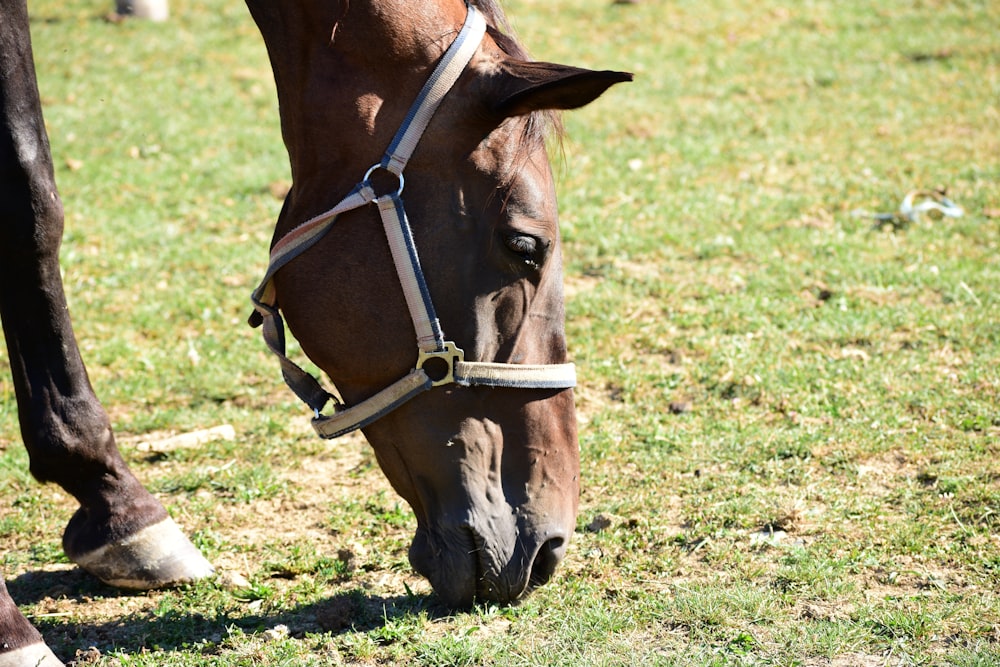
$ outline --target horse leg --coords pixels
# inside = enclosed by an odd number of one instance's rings
[[[109,420],[92,389],[71,327],[58,262],[63,224],[62,206],[56,189],[47,136],[44,129],[32,57],[26,3],[22,1],[0,3],[0,315],[9,353],[22,435],[29,454],[31,473],[40,481],[57,483],[81,503],[63,534],[63,546],[70,559],[111,585],[144,589],[190,581],[211,574],[212,568],[172,521],[159,501],[144,489],[126,465],[115,444]]]
[[[169,16],[169,4],[168,0],[116,0],[116,13],[122,16],[133,16],[137,18],[146,19],[154,21],[165,21]]]
[[[10,596],[2,578],[0,578],[0,667],[62,667],[63,663],[57,658],[45,644],[40,634],[21,613]]]

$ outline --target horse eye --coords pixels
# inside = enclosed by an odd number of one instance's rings
[[[506,246],[513,252],[523,255],[530,255],[534,253],[538,245],[538,241],[533,237],[525,235],[508,235],[505,239]]]
[[[539,269],[544,260],[548,246],[544,241],[533,236],[520,234],[506,234],[504,237],[504,243],[507,249],[516,255],[525,264],[534,269]]]

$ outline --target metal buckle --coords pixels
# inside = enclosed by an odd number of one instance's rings
[[[435,387],[455,382],[455,364],[464,361],[464,351],[451,341],[444,341],[442,350],[428,352],[423,350],[418,350],[418,357],[416,367],[426,373],[432,382],[432,387]],[[430,362],[430,368],[426,367]]]
[[[368,184],[374,192],[375,188],[370,179],[372,175],[378,171],[383,171],[397,179],[398,187],[395,192],[389,191],[375,194],[376,202],[387,197],[400,197],[405,185],[404,177],[402,173],[397,173],[384,166],[380,163],[376,163],[367,170],[363,178],[362,182]]]

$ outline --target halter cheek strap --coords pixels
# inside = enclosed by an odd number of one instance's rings
[[[401,197],[404,186],[403,171],[440,103],[462,73],[477,49],[486,31],[485,18],[470,5],[462,30],[446,52],[419,94],[380,162],[370,168],[358,185],[332,209],[301,224],[275,243],[264,278],[251,296],[255,311],[262,321],[264,342],[278,358],[286,384],[314,411],[313,427],[321,437],[332,438],[366,426],[421,393],[437,386],[453,383],[463,386],[482,386],[543,389],[565,389],[576,385],[574,364],[530,365],[464,361],[464,352],[445,337],[434,310]],[[273,278],[277,271],[311,247],[328,231],[340,214],[372,203],[377,205],[417,337],[417,361],[415,367],[404,377],[357,405],[347,407],[324,389],[319,382],[286,356],[284,327],[278,307]],[[396,192],[377,196],[371,182],[372,174],[384,170],[399,179]],[[334,402],[334,414],[324,416],[321,411],[331,398]]]

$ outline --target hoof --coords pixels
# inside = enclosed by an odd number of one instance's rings
[[[105,583],[124,589],[144,590],[167,587],[187,583],[210,576],[214,573],[214,569],[171,519],[167,518],[124,539],[83,554],[67,554],[73,562]]]
[[[64,667],[64,663],[60,661],[44,643],[39,642],[10,651],[0,653],[0,667]]]
[[[119,15],[124,16],[132,16],[157,22],[166,21],[169,17],[169,5],[168,0],[116,0],[116,10]]]

